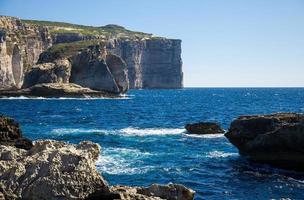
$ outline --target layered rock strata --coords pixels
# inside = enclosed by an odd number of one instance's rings
[[[42,26],[34,26],[23,22],[19,19],[11,17],[0,16],[0,87],[3,88],[13,88],[11,87],[19,88],[22,86],[24,75],[24,73],[36,63],[41,53],[51,46],[52,42],[51,36],[47,28]]]
[[[40,21],[22,20],[16,18],[0,16],[0,88],[10,89],[11,88],[21,88],[25,80],[25,88],[28,84],[23,75],[31,70],[32,66],[37,74],[50,71],[41,70],[37,73],[37,68],[44,68],[44,66],[36,66],[40,54],[50,47],[72,42],[101,40],[105,42],[106,51],[120,57],[121,61],[126,64],[127,69],[126,72],[130,88],[179,88],[183,87],[183,78],[181,54],[181,40],[177,40],[155,37],[151,34],[130,31],[122,27],[115,25],[109,25],[101,27],[94,27],[77,25],[65,23]],[[51,74],[47,74],[37,80],[40,83],[46,83],[42,81]],[[92,81],[82,81],[86,87],[90,86]],[[89,63],[78,63],[78,66],[87,67],[83,65]],[[51,77],[52,81],[57,81],[55,77]],[[122,92],[126,89],[123,85]],[[82,55],[82,61],[85,55]],[[91,88],[95,90],[100,88]],[[99,84],[103,83],[102,80]],[[77,84],[81,85],[78,81]]]

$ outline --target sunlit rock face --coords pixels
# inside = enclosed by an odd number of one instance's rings
[[[68,43],[73,43],[79,41],[94,41],[101,40],[105,42],[105,47],[108,55],[115,55],[120,58],[114,60],[110,57],[103,59],[108,61],[107,65],[108,69],[101,62],[89,63],[94,68],[103,68],[102,73],[101,80],[96,80],[98,73],[92,77],[88,77],[87,74],[82,77],[82,83],[87,87],[93,85],[90,79],[95,79],[94,83],[103,84],[105,80],[111,80],[105,87],[110,90],[124,92],[129,88],[183,88],[183,78],[181,52],[181,40],[169,39],[158,37],[154,37],[150,34],[130,31],[122,27],[115,25],[109,25],[102,27],[90,27],[60,23],[55,23],[51,25],[49,22],[26,21],[11,17],[0,17],[0,88],[19,88],[23,85],[25,73],[29,72],[33,67],[37,67],[37,62],[40,55],[50,47]],[[109,76],[108,71],[118,76],[113,78],[121,83],[115,85]],[[121,72],[117,74],[118,66],[122,66]],[[127,78],[122,79],[123,73],[127,73]],[[71,79],[75,78],[74,74],[72,69]],[[94,85],[95,89],[100,89],[101,87]],[[83,52],[81,60],[85,60]],[[110,69],[115,68],[115,73]],[[127,87],[125,82],[130,82]],[[111,62],[115,63],[112,67]],[[27,82],[23,87],[29,84]],[[53,77],[52,82],[55,82]]]
[[[110,40],[107,46],[108,50],[116,54],[121,56],[123,60],[127,63],[128,69],[128,75],[130,83],[130,88],[183,88],[183,74],[182,70],[181,47],[181,40],[176,40],[160,38],[161,39],[149,39],[132,41],[128,40]]]
[[[20,88],[22,85],[24,76],[24,72],[37,62],[40,54],[49,47],[51,46],[52,42],[50,35],[47,28],[39,26],[30,25],[23,23],[19,19],[11,17],[0,17],[0,84],[1,88]]]

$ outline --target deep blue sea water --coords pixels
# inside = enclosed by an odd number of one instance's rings
[[[197,199],[278,199],[282,198],[299,199],[304,199],[304,175],[288,171],[279,170],[264,166],[249,163],[238,155],[237,150],[221,135],[209,135],[197,137],[186,135],[183,127],[186,123],[202,121],[218,121],[226,130],[234,118],[240,115],[268,113],[283,111],[304,112],[304,88],[243,89],[206,88],[194,89],[188,88],[180,90],[131,90],[123,99],[35,99],[13,98],[0,100],[0,113],[10,116],[18,120],[22,127],[24,135],[32,139],[44,139],[48,138],[76,143],[83,140],[91,140],[98,143],[102,146],[102,152],[97,163],[97,168],[110,184],[141,185],[146,186],[152,183],[166,183],[171,182],[183,184],[195,190]]]

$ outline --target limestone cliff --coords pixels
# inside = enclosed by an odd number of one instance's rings
[[[45,50],[52,44],[50,35],[47,28],[42,26],[35,26],[28,24],[24,23],[19,19],[11,17],[0,17],[0,88],[8,88],[15,87],[20,88],[22,85],[24,76],[24,72],[28,70],[38,59],[40,54]]]
[[[179,88],[183,87],[183,78],[181,54],[181,40],[177,40],[160,38],[147,38],[149,39],[137,40],[132,40],[134,41],[120,39],[116,40],[109,40],[107,47],[108,50],[122,57],[128,65],[128,74],[131,88]]]
[[[120,26],[114,25],[110,25],[99,27],[86,26],[56,22],[26,20],[22,20],[11,17],[0,17],[0,88],[20,88],[24,80],[24,74],[32,70],[32,68],[37,71],[37,62],[40,54],[52,46],[54,47],[58,45],[80,41],[104,41],[106,50],[109,56],[111,54],[120,57],[122,62],[126,63],[127,69],[127,76],[130,88],[179,88],[183,87],[183,79],[181,53],[181,40],[177,40],[155,37],[151,34],[139,32],[130,31]],[[83,77],[81,82],[85,87],[90,87],[89,80],[91,76]],[[57,74],[53,81],[58,82],[68,82]],[[103,58],[109,62],[117,62],[118,58],[115,60],[109,58]],[[110,72],[117,75],[122,79],[121,72]],[[41,75],[40,82],[49,75]],[[71,70],[71,80],[74,80],[73,71],[73,67]],[[80,72],[84,66],[82,62],[82,66],[78,65]],[[127,88],[121,88],[124,92]],[[79,80],[74,82],[79,84]],[[100,88],[91,88],[95,90]],[[26,83],[23,87],[28,86]],[[95,74],[96,76],[102,72]]]

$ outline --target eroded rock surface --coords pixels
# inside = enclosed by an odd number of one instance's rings
[[[200,123],[187,124],[185,127],[185,129],[189,132],[187,133],[196,134],[217,134],[224,133],[224,131],[220,126],[219,124],[211,122],[198,122]]]
[[[19,18],[0,16],[0,88],[20,88],[22,85],[24,76],[24,72],[37,62],[40,54],[52,45],[52,40],[49,32],[46,27],[32,25],[23,23]]]
[[[11,118],[3,116],[0,115],[0,145],[4,145],[15,146],[15,147],[28,150],[29,149],[32,147],[32,142],[28,139],[23,137],[22,134],[21,130],[18,123],[14,120]]]
[[[228,132],[225,135],[233,145],[234,145],[239,149],[239,153],[254,161],[270,164],[277,167],[304,171],[304,115],[295,113],[279,113],[275,114],[265,115],[241,116],[232,122]]]
[[[82,142],[77,145],[68,144],[61,142],[48,140],[44,141],[38,141],[34,142],[34,146],[28,151],[10,146],[6,146],[0,145],[0,186],[6,198],[11,199],[21,198],[26,199],[49,199],[81,199],[85,198],[90,194],[97,190],[108,192],[108,186],[105,180],[100,176],[95,167],[95,162],[98,158],[100,148],[97,144],[90,142]]]
[[[24,82],[22,87],[24,88],[28,88],[33,86],[37,84],[48,83],[69,83],[69,80],[71,72],[71,63],[66,59],[58,59],[51,63],[35,64],[25,75]]]

